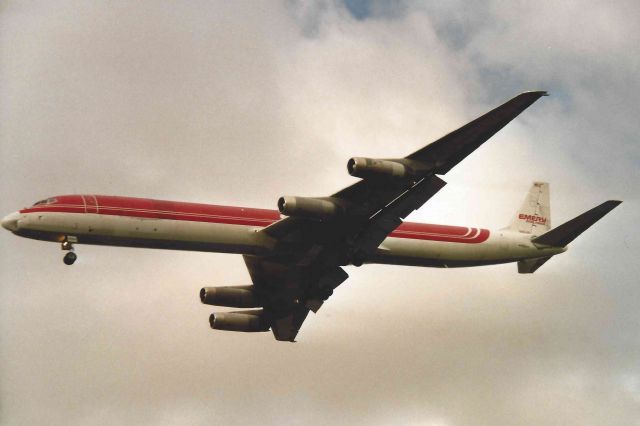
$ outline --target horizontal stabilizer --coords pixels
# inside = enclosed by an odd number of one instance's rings
[[[518,261],[517,266],[518,264],[518,272],[522,274],[533,273],[547,261],[552,257],[550,256],[546,257],[530,259],[526,259]]]
[[[536,244],[558,247],[564,247],[621,203],[621,201],[613,200],[609,200],[590,210],[536,238],[531,240]]]

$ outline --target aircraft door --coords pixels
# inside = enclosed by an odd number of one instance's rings
[[[93,195],[89,195],[87,196],[83,196],[83,198],[85,202],[85,209],[86,213],[98,213],[98,203],[96,197]]]

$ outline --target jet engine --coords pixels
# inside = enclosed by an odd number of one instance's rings
[[[270,325],[262,309],[255,310],[239,311],[219,313],[211,313],[209,321],[212,329],[243,332],[260,332],[269,331]]]
[[[400,178],[412,177],[413,173],[406,165],[397,161],[365,158],[359,157],[350,158],[347,164],[348,173],[354,177],[367,178],[383,177]]]
[[[202,303],[210,305],[241,308],[251,308],[263,306],[258,301],[253,289],[253,286],[236,286],[214,287],[205,287],[200,290],[200,299]]]
[[[330,199],[322,198],[297,197],[293,196],[282,196],[278,201],[278,209],[283,215],[297,217],[302,217],[323,220],[338,216],[343,213],[343,207]]]

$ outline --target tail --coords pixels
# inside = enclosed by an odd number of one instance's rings
[[[550,205],[549,184],[545,182],[534,182],[523,202],[521,207],[517,212],[511,223],[507,228],[522,233],[538,236],[543,234],[550,230]]]
[[[620,204],[622,201],[610,200],[586,212],[539,236],[535,236],[531,241],[537,246],[564,247],[571,242],[595,223]],[[547,261],[551,258],[551,256],[538,258],[526,259],[518,261],[518,273],[533,273]]]

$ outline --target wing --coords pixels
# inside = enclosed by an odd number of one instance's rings
[[[329,220],[319,220],[302,217],[286,217],[259,232],[276,241],[273,253],[258,257],[244,256],[255,286],[271,297],[265,308],[271,317],[271,327],[277,340],[293,340],[310,309],[316,312],[337,286],[347,279],[347,274],[338,266],[350,264],[361,265],[389,234],[402,223],[403,219],[426,202],[447,184],[437,175],[446,173],[547,92],[538,91],[522,93],[491,111],[402,159],[390,160],[413,167],[420,172],[407,179],[364,179],[334,194],[326,199],[345,207],[346,213]]]
[[[546,91],[532,91],[520,94],[498,107],[408,156],[408,159],[432,162],[435,164],[435,174],[445,174],[491,137],[542,96],[548,96]]]
[[[387,230],[387,234],[396,229],[389,223],[396,223],[396,227],[401,223],[399,220],[421,206],[444,186],[445,182],[435,175],[445,174],[542,96],[548,95],[543,91],[533,91],[520,94],[498,107],[430,144],[400,160],[419,164],[424,171],[410,180],[386,179],[364,179],[334,194],[329,198],[346,203],[353,208],[350,215],[342,220],[323,224],[323,231],[346,229],[347,234],[361,235],[365,228],[379,233],[381,229]],[[263,232],[277,239],[282,239],[298,231],[302,227],[313,226],[312,221],[295,217],[288,217],[266,228]],[[386,222],[378,226],[373,226],[372,221]],[[389,207],[393,207],[393,212],[389,211]],[[380,214],[385,208],[387,212]]]
[[[445,174],[537,100],[548,93],[543,91],[534,91],[520,94],[493,110],[407,156],[404,160],[416,161],[425,165],[426,175]],[[370,205],[370,209],[380,208],[400,194],[400,191],[407,189],[397,182],[386,182],[382,184],[378,181],[362,180],[340,191],[332,196]]]

